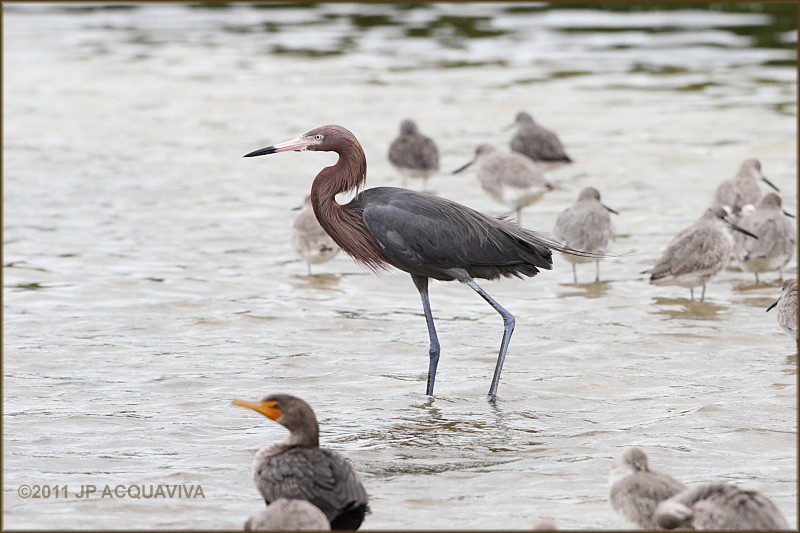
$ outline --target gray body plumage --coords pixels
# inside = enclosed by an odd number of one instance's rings
[[[307,196],[302,211],[293,224],[292,237],[292,246],[298,254],[308,264],[308,273],[311,274],[311,264],[317,264],[326,262],[332,259],[340,252],[340,248],[320,225],[314,213],[309,196]]]
[[[424,188],[428,178],[439,170],[439,153],[435,142],[430,138],[422,134],[414,121],[407,119],[401,123],[400,135],[391,143],[388,155],[389,162],[403,175],[403,187],[405,187],[405,181],[407,177],[420,178],[424,179]]]
[[[612,507],[616,512],[645,529],[658,529],[655,520],[655,511],[659,503],[681,492],[686,489],[685,485],[669,475],[649,470],[646,456],[641,449],[634,447],[625,449],[615,460],[609,478],[609,497]]]
[[[733,246],[733,237],[729,234],[724,222],[726,211],[721,208],[709,208],[696,223],[679,233],[670,243],[650,272],[650,283],[658,285],[678,285],[692,289],[701,285],[705,288],[705,283],[722,270],[730,258]]]
[[[797,312],[798,308],[797,289],[797,278],[792,278],[784,281],[782,285],[782,290],[781,294],[774,304],[767,309],[769,311],[772,307],[777,306],[777,322],[787,335],[796,340],[798,339],[798,319]]]
[[[611,220],[609,209],[602,204],[599,191],[593,187],[587,187],[581,191],[577,200],[574,204],[562,212],[557,219],[553,231],[553,236],[558,240],[571,248],[602,254],[606,252],[616,235],[614,226]],[[594,260],[599,263],[599,259],[594,259],[586,257],[566,255],[565,259],[571,263],[584,263]],[[599,281],[599,264],[598,266],[598,279]]]
[[[782,274],[783,267],[787,264],[794,254],[796,243],[796,231],[793,224],[787,219],[782,210],[780,197],[774,193],[768,193],[759,201],[754,210],[739,220],[739,226],[759,236],[757,240],[738,233],[734,234],[734,256],[741,264],[744,270],[755,273],[757,282],[759,273],[777,270]]]
[[[764,179],[761,170],[761,163],[756,159],[746,159],[742,164],[734,177],[724,181],[715,190],[712,207],[722,207],[726,209],[734,221],[738,220],[742,215],[742,210],[747,206],[757,204],[762,195],[761,191],[757,183],[756,179]]]
[[[656,524],[664,529],[689,528],[707,530],[782,530],[789,529],[788,523],[779,510],[769,499],[759,492],[740,489],[732,485],[721,483],[708,483],[690,488],[661,503],[656,510]]]
[[[264,509],[248,518],[244,526],[245,531],[278,531],[313,530],[330,530],[330,524],[325,514],[316,506],[305,500],[294,500],[279,498],[270,504]]]
[[[516,115],[515,124],[518,130],[510,142],[511,151],[525,155],[534,161],[549,162],[568,162],[572,161],[566,153],[562,144],[556,134],[536,123],[531,115],[525,112],[521,112]]]
[[[539,201],[546,192],[552,190],[552,186],[546,179],[534,162],[520,154],[499,151],[495,146],[484,144],[476,147],[475,160],[477,178],[483,189],[491,195],[495,200],[508,206],[518,211]]]

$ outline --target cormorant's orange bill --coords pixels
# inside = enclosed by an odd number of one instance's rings
[[[238,400],[234,400],[231,404],[248,408],[258,412],[274,421],[281,417],[281,413],[278,408],[278,402],[272,401],[255,403]]]

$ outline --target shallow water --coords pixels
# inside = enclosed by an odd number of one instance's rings
[[[244,6],[184,5],[4,5],[4,525],[8,528],[237,528],[262,505],[251,479],[250,462],[255,449],[286,434],[281,427],[229,403],[282,390],[303,397],[317,410],[324,444],[348,455],[361,474],[373,502],[365,528],[528,528],[540,517],[553,517],[561,528],[628,528],[607,503],[607,478],[612,459],[624,446],[642,445],[654,466],[689,483],[721,479],[766,492],[796,528],[796,346],[764,310],[781,292],[774,274],[755,287],[752,275],[729,268],[709,285],[705,303],[690,302],[685,288],[649,286],[645,274],[675,232],[692,223],[706,207],[718,182],[732,176],[745,157],[759,157],[766,175],[781,188],[786,210],[796,213],[796,14],[738,7],[737,13],[688,8],[610,11],[512,4]],[[577,286],[565,260],[533,279],[481,284],[518,319],[494,407],[485,401],[502,331],[500,318],[474,292],[458,284],[432,283],[431,300],[442,347],[435,398],[424,396],[428,342],[419,297],[406,273],[371,276],[342,254],[309,277],[290,247],[291,207],[301,202],[318,170],[336,160],[332,154],[287,154],[244,160],[243,154],[327,123],[341,123],[358,135],[369,160],[368,185],[400,185],[385,155],[402,119],[410,116],[439,143],[443,171],[429,182],[436,193],[494,215],[505,211],[481,191],[472,172],[449,176],[482,141],[505,146],[511,134],[502,130],[522,108],[559,133],[575,164],[547,172],[558,188],[524,213],[524,226],[547,231],[583,186],[595,185],[617,216],[618,239],[596,285],[593,265],[579,266]],[[205,499],[23,499],[16,494],[21,484],[98,485],[201,484]],[[795,259],[785,273],[797,276]]]

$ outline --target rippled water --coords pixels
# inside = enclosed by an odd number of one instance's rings
[[[237,528],[262,505],[250,477],[253,450],[285,435],[278,425],[229,404],[233,398],[255,399],[279,390],[309,400],[320,418],[323,444],[346,453],[361,473],[373,501],[367,528],[527,528],[540,517],[553,517],[561,528],[628,528],[607,503],[607,476],[613,459],[625,445],[641,445],[654,466],[689,483],[721,479],[766,492],[796,528],[796,347],[764,310],[781,291],[774,275],[755,287],[750,274],[728,269],[709,285],[706,304],[689,302],[684,288],[650,286],[640,271],[649,268],[674,234],[700,216],[718,182],[733,175],[744,157],[760,157],[767,176],[781,188],[786,209],[796,213],[796,5],[740,6],[712,12],[700,5],[599,10],[577,5],[511,4],[364,5],[4,5],[4,525],[9,528]],[[402,119],[410,116],[439,143],[444,171],[430,181],[437,193],[491,214],[505,210],[482,192],[472,173],[450,176],[481,141],[506,146],[510,134],[501,130],[523,108],[557,131],[576,163],[547,173],[558,188],[525,214],[525,226],[547,231],[584,185],[599,187],[606,204],[618,210],[616,255],[602,264],[603,284],[573,284],[570,265],[556,257],[554,270],[532,279],[482,284],[518,318],[495,407],[485,401],[502,330],[500,318],[473,291],[457,284],[432,283],[431,300],[443,348],[434,399],[424,396],[428,340],[418,296],[406,273],[372,276],[341,255],[309,277],[289,245],[292,219],[316,172],[336,159],[332,154],[287,154],[244,160],[241,155],[329,122],[354,131],[368,154],[370,186],[400,184],[385,155]],[[150,484],[202,484],[206,499],[22,499],[19,485]],[[584,266],[578,276],[591,281],[594,267]]]

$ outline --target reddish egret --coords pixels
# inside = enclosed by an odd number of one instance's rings
[[[494,402],[504,360],[516,319],[477,284],[473,278],[493,279],[515,276],[535,276],[541,268],[552,269],[551,249],[569,253],[584,254],[510,222],[488,216],[450,200],[400,188],[378,187],[358,192],[349,203],[342,205],[335,201],[336,194],[358,190],[366,182],[366,157],[360,144],[350,131],[338,125],[326,125],[312,130],[298,138],[249,153],[245,158],[287,151],[332,151],[340,155],[337,163],[322,170],[312,183],[311,196],[314,212],[322,226],[344,251],[359,263],[375,271],[391,265],[410,274],[421,297],[430,339],[427,394],[432,395],[440,350],[428,297],[428,280],[457,281],[467,284],[493,307],[503,318],[504,332],[496,366],[488,395],[489,401]]]
[[[798,308],[797,293],[797,278],[792,278],[784,281],[782,285],[782,290],[781,294],[777,300],[767,308],[767,312],[777,306],[777,319],[778,323],[788,335],[797,340],[798,336],[798,321],[797,312]]]
[[[253,465],[255,483],[268,506],[279,498],[307,500],[323,511],[333,529],[358,529],[365,515],[369,511],[367,494],[356,472],[342,455],[319,447],[319,429],[313,410],[305,401],[287,394],[273,394],[256,403],[235,400],[233,404],[254,410],[287,428],[291,432],[285,440],[262,447],[255,455]]]
[[[571,158],[567,155],[557,135],[553,132],[536,123],[531,115],[525,112],[518,112],[514,122],[509,128],[517,126],[517,132],[509,143],[512,151],[522,154],[537,162],[568,163],[572,162]]]
[[[474,163],[477,167],[477,177],[483,189],[489,193],[494,199],[511,207],[516,211],[517,223],[521,226],[521,212],[522,208],[538,202],[546,192],[552,190],[552,186],[545,178],[534,162],[522,155],[515,153],[503,153],[491,144],[483,144],[476,147],[474,159],[453,172],[453,174],[459,173]]]
[[[658,529],[655,519],[655,511],[659,503],[681,492],[686,489],[685,485],[667,474],[649,470],[647,456],[639,447],[632,447],[624,450],[615,460],[609,478],[609,489],[610,503],[616,512],[645,529]]]
[[[781,198],[775,193],[770,192],[760,199],[754,211],[744,216],[739,222],[740,227],[760,236],[757,240],[750,239],[738,234],[734,235],[734,256],[741,264],[744,270],[755,273],[756,283],[759,283],[758,273],[778,270],[781,281],[783,280],[783,268],[794,255],[796,240],[796,230],[794,226],[786,217],[795,218],[781,208]]]
[[[557,219],[553,232],[554,237],[569,247],[592,252],[605,253],[616,235],[609,213],[619,213],[602,203],[599,191],[593,187],[586,187],[581,191],[577,200],[574,204],[561,213]],[[577,285],[576,263],[585,263],[593,259],[569,255],[565,257],[572,264],[574,281]],[[599,259],[595,259],[596,263],[596,277],[595,282],[599,282]]]
[[[756,159],[746,159],[742,164],[734,177],[721,183],[715,191],[712,206],[725,208],[735,223],[742,215],[742,210],[747,206],[753,206],[758,202],[762,195],[756,180],[760,179],[776,191],[780,192],[778,188],[761,173],[761,163]]]
[[[293,225],[292,244],[298,255],[306,261],[309,275],[311,275],[311,264],[319,264],[329,261],[339,253],[340,248],[322,228],[317,220],[312,208],[310,196],[306,196],[302,212]]]
[[[743,490],[735,486],[723,483],[706,483],[686,490],[659,504],[656,510],[655,518],[658,526],[665,529],[730,530],[788,530],[789,526],[785,518],[773,502],[757,491]]]
[[[423,190],[427,189],[427,179],[439,170],[439,155],[437,147],[434,141],[421,133],[413,120],[407,119],[401,123],[400,134],[391,144],[389,149],[388,158],[392,165],[402,174],[402,187],[406,188],[406,177],[423,179]]]
[[[703,286],[700,302],[704,301],[706,283],[724,268],[730,258],[734,240],[726,230],[727,226],[757,240],[757,236],[726,220],[727,214],[726,209],[715,207],[707,209],[696,223],[680,232],[670,243],[654,267],[647,272],[651,273],[650,283],[657,285],[677,285],[690,288],[691,299],[693,300],[693,287]]]
[[[245,524],[245,531],[268,531],[291,530],[331,530],[330,524],[325,514],[317,507],[306,500],[301,500],[280,498],[269,504],[266,508],[250,517]]]

